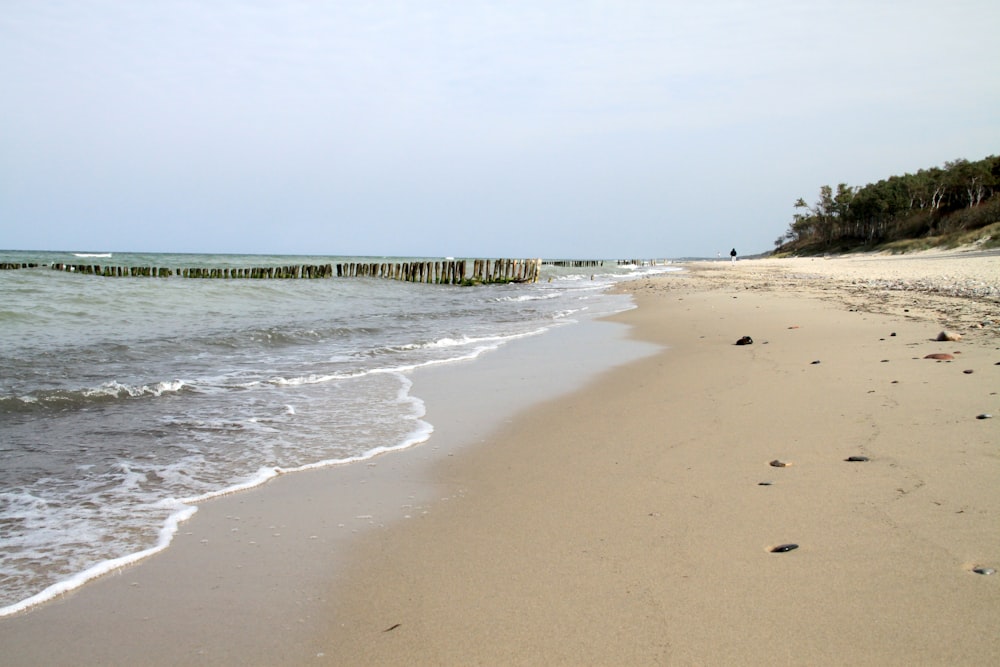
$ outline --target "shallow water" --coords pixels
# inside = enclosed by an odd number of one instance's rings
[[[626,299],[604,293],[613,282],[665,267],[620,267],[611,265],[584,269],[545,267],[540,282],[467,288],[372,279],[268,280],[195,280],[179,278],[105,278],[38,268],[0,272],[0,454],[4,465],[0,469],[0,613],[10,613],[112,567],[167,545],[176,524],[202,499],[261,482],[279,472],[360,459],[427,440],[433,430],[419,396],[411,395],[410,370],[475,358],[507,342],[572,324],[580,315],[595,316],[629,307]],[[140,266],[216,266],[239,267],[336,263],[359,258],[119,254],[82,259],[72,253],[0,252],[0,262],[87,263]]]

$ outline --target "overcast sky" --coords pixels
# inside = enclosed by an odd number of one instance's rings
[[[768,250],[788,226],[798,196],[814,202],[821,184],[859,185],[959,158],[975,160],[1000,152],[1000,4],[997,0],[583,1],[455,1],[0,0],[0,249],[604,258],[711,256],[735,246],[743,254]]]

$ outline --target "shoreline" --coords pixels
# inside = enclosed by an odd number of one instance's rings
[[[913,292],[878,291],[847,278],[839,260],[747,260],[691,264],[692,274],[640,279],[624,285],[639,306],[593,326],[623,330],[641,346],[569,335],[535,358],[491,359],[516,387],[532,368],[554,382],[568,378],[544,373],[546,359],[566,364],[631,348],[630,353],[575,390],[513,408],[517,416],[477,421],[475,400],[488,367],[466,374],[467,386],[448,383],[461,375],[436,369],[410,390],[432,409],[448,413],[429,443],[375,460],[377,465],[308,471],[280,477],[262,488],[213,501],[181,528],[176,545],[160,554],[23,615],[0,620],[0,638],[10,664],[276,664],[736,664],[986,664],[1000,660],[1000,578],[972,573],[977,564],[1000,569],[997,420],[975,420],[976,413],[1000,413],[1000,342],[994,328],[965,329],[962,343],[931,341],[941,328],[975,324],[982,304]],[[328,514],[330,495],[350,500],[347,525]],[[378,516],[357,496],[361,489],[381,499],[388,515]],[[952,363],[924,360],[923,352],[960,351]],[[777,555],[767,549],[791,541],[800,547]],[[733,345],[743,334],[753,336],[753,346]],[[864,464],[843,461],[852,454],[870,457]],[[793,463],[785,469],[768,466],[776,458]]]
[[[585,317],[578,323],[562,325],[539,336],[516,339],[471,361],[421,367],[407,374],[412,383],[409,393],[422,401],[427,411],[421,419],[434,425],[429,441],[362,461],[280,474],[261,485],[206,500],[179,529],[166,549],[94,579],[55,598],[0,619],[0,640],[10,664],[170,664],[193,661],[273,665],[307,657],[326,598],[321,592],[363,533],[381,529],[433,510],[449,494],[430,472],[434,462],[470,446],[535,401],[570,391],[603,368],[651,353],[652,346],[626,340],[626,327]],[[577,359],[588,347],[602,351],[581,363]],[[66,641],[56,646],[46,639],[54,633]]]

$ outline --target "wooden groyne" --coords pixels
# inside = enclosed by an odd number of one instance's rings
[[[605,265],[603,260],[547,260],[542,263],[549,266],[566,267],[596,267]]]
[[[605,260],[544,260],[543,265],[562,267],[599,267],[605,265]],[[640,259],[620,259],[613,262],[618,266],[652,266],[666,263],[666,260],[662,260],[648,259],[644,260]]]
[[[37,268],[39,265],[36,263],[12,263],[6,262],[4,263],[0,263],[0,270],[13,270],[33,268]]]
[[[390,279],[409,282],[464,285],[538,282],[542,259],[476,259],[408,262],[354,262],[314,265],[294,265],[271,267],[191,267],[175,268],[53,263],[49,266],[53,270],[105,277],[147,277],[168,278],[173,276],[195,279],[235,279],[239,280],[284,279],[375,278]],[[0,269],[34,268],[39,265],[1,264]]]

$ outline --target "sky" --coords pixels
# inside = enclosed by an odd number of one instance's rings
[[[814,202],[822,185],[861,185],[961,158],[975,160],[1000,153],[1000,3],[995,0],[764,0],[454,1],[136,0],[0,0],[0,249],[420,256],[586,258],[711,257],[735,247],[743,255],[770,250],[791,222],[796,198]]]

